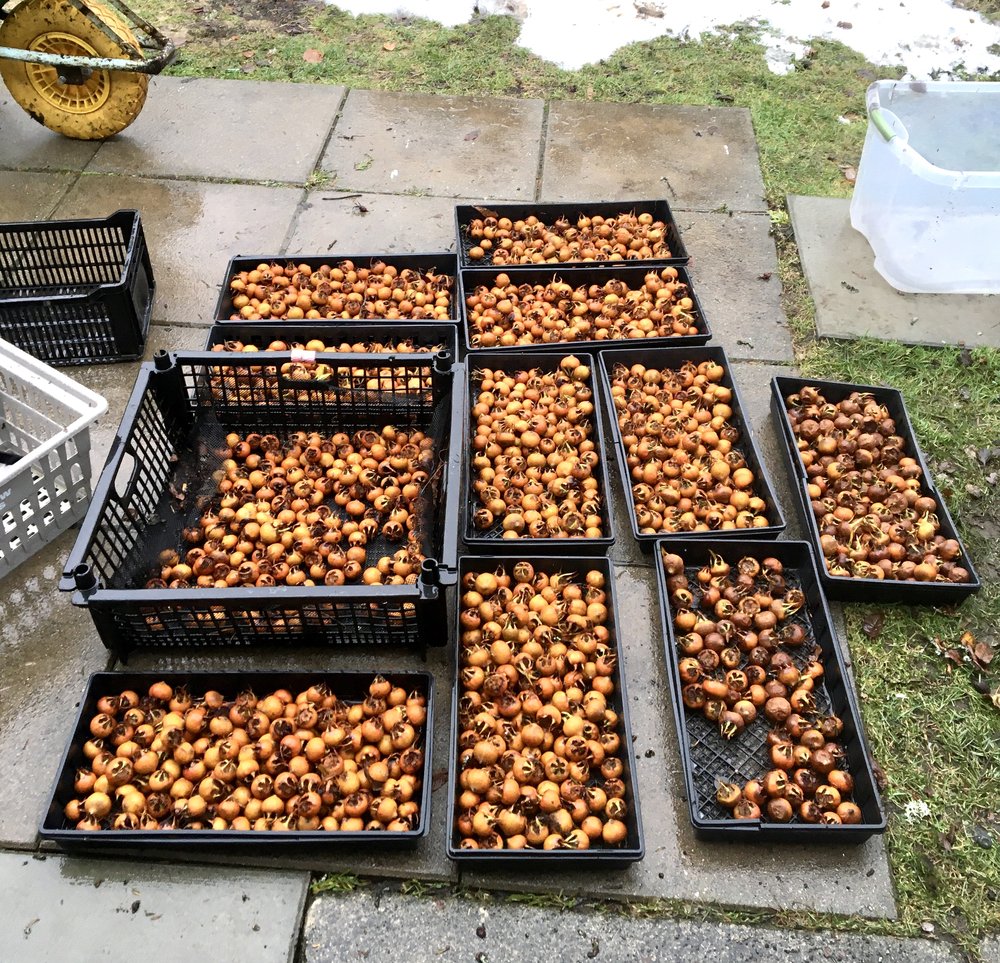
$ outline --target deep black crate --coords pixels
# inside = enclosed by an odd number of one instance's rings
[[[648,348],[640,344],[599,353],[600,378],[625,499],[628,506],[632,531],[642,550],[648,553],[659,538],[722,539],[755,537],[760,538],[776,538],[787,526],[768,473],[754,439],[740,394],[732,376],[731,365],[723,348],[715,346],[687,348]],[[720,383],[733,391],[733,399],[730,405],[734,413],[728,420],[740,433],[740,440],[737,444],[756,479],[755,492],[767,502],[766,516],[769,524],[763,528],[713,531],[641,534],[637,523],[635,502],[625,448],[611,391],[613,369],[618,364],[629,366],[636,364],[663,369],[678,369],[687,362],[698,364],[711,359],[724,367],[725,374]]]
[[[121,658],[134,648],[365,643],[441,646],[446,635],[444,586],[453,582],[457,551],[457,529],[461,444],[454,431],[461,430],[464,370],[445,353],[407,356],[337,355],[338,377],[325,382],[275,382],[252,373],[276,358],[267,354],[189,353],[170,355],[163,352],[143,366],[78,538],[66,564],[60,589],[74,592],[74,604],[89,608],[103,642]],[[423,565],[416,584],[207,589],[144,589],[161,550],[181,546],[183,529],[194,524],[217,492],[212,473],[220,467],[219,450],[228,431],[250,430],[282,436],[298,430],[350,431],[386,425],[422,430],[436,441],[437,462],[425,501]],[[417,390],[387,386],[386,372],[421,382]],[[374,388],[371,364],[378,357]]]
[[[450,859],[480,866],[537,866],[549,869],[591,866],[606,869],[623,869],[645,857],[645,847],[636,777],[633,766],[633,740],[625,682],[624,647],[620,633],[613,565],[607,557],[546,557],[527,555],[510,558],[483,555],[461,557],[458,569],[460,595],[462,579],[469,573],[494,572],[503,566],[513,566],[517,560],[530,562],[536,571],[551,575],[556,573],[582,583],[588,571],[597,570],[604,576],[607,597],[609,641],[618,657],[612,677],[616,686],[608,701],[608,707],[619,713],[620,757],[624,767],[621,777],[625,784],[627,838],[623,846],[613,847],[596,844],[587,850],[501,849],[463,849],[456,823],[459,782],[458,740],[460,733],[458,704],[461,693],[461,641],[460,606],[456,605],[455,626],[455,653],[456,679],[453,687],[451,707],[451,738],[449,746],[449,769],[447,853]]]
[[[796,508],[820,565],[819,577],[828,598],[849,601],[884,602],[907,602],[911,604],[958,604],[981,589],[981,583],[962,542],[942,496],[934,483],[910,422],[901,393],[896,389],[821,380],[778,376],[771,380],[771,411],[779,430],[790,486],[796,494]],[[871,393],[878,403],[885,405],[896,426],[896,432],[906,443],[905,454],[916,459],[922,471],[921,482],[927,494],[937,501],[941,535],[958,541],[961,547],[962,566],[969,572],[970,580],[962,583],[906,581],[831,575],[827,569],[820,541],[820,529],[808,495],[808,478],[798,451],[796,438],[787,414],[785,398],[807,386],[815,386],[831,403],[837,403],[856,391]]]
[[[43,361],[57,366],[114,362],[140,358],[143,353],[154,299],[155,283],[139,213],[133,210],[121,210],[107,218],[0,224],[0,337]]]
[[[580,216],[609,218],[631,213],[638,215],[646,213],[653,215],[654,220],[665,222],[670,256],[621,262],[615,261],[575,261],[496,265],[500,267],[518,268],[522,267],[553,268],[562,265],[590,265],[607,263],[676,264],[687,264],[689,257],[673,214],[667,201],[646,199],[629,201],[535,203],[485,203],[481,205],[456,205],[456,229],[461,268],[478,267],[493,265],[492,257],[489,253],[482,259],[473,262],[467,255],[476,242],[468,236],[468,228],[472,220],[489,215],[508,218],[514,221],[534,215],[548,226],[563,216],[574,223]]]
[[[582,352],[568,352],[564,354],[524,352],[519,354],[482,352],[471,358],[468,367],[468,395],[465,410],[465,432],[463,438],[469,445],[470,460],[465,463],[464,494],[464,542],[471,549],[485,553],[556,553],[607,551],[615,542],[607,460],[608,456],[604,436],[600,394],[593,356]],[[502,519],[487,530],[480,530],[472,520],[480,505],[472,489],[471,444],[473,438],[471,415],[482,381],[482,369],[502,370],[508,373],[533,369],[549,372],[557,370],[563,358],[571,354],[590,369],[590,385],[594,410],[590,422],[593,442],[600,459],[594,474],[600,487],[601,521],[604,534],[601,538],[531,538],[503,539]]]
[[[217,323],[210,328],[206,344],[206,351],[237,341],[255,346],[264,351],[271,342],[282,341],[290,345],[304,345],[315,339],[322,341],[328,348],[361,343],[380,344],[411,342],[414,352],[450,351],[457,358],[457,328],[452,322],[416,322],[408,326],[382,322],[342,322],[333,327],[330,322],[251,322]]]
[[[98,672],[89,676],[39,831],[39,836],[68,851],[140,856],[166,849],[171,854],[237,850],[255,855],[307,848],[362,854],[373,848],[412,848],[429,832],[433,764],[434,676],[425,672],[396,672],[386,668],[380,673],[394,685],[421,692],[426,698],[426,719],[419,745],[425,754],[418,803],[420,807],[419,823],[411,830],[398,832],[364,830],[360,832],[220,830],[205,829],[105,830],[77,830],[64,816],[65,803],[80,795],[73,790],[76,770],[90,767],[83,753],[83,744],[90,738],[89,723],[100,697],[130,689],[142,694],[155,682],[166,681],[175,688],[182,684],[194,692],[216,689],[229,700],[248,688],[258,695],[284,687],[294,694],[322,681],[345,702],[362,701],[375,672],[352,671],[307,671],[131,672]]]
[[[661,336],[638,339],[593,339],[483,347],[473,343],[466,298],[480,285],[491,285],[500,273],[506,274],[513,285],[546,283],[556,278],[574,286],[600,284],[616,279],[623,280],[632,291],[642,285],[646,274],[669,266],[663,262],[631,261],[627,262],[602,262],[567,268],[557,265],[502,268],[494,267],[461,269],[459,279],[460,314],[465,348],[467,352],[496,351],[515,354],[526,351],[567,351],[575,349],[600,352],[625,344],[642,345],[646,347],[704,345],[713,337],[706,316],[687,269],[682,265],[672,265],[678,272],[677,279],[688,286],[688,295],[693,301],[692,315],[696,318],[698,333],[694,335]]]
[[[232,257],[220,287],[214,317],[216,323],[227,325],[261,325],[274,324],[273,320],[252,321],[230,319],[234,311],[230,282],[239,273],[252,270],[261,264],[306,264],[315,269],[324,264],[334,266],[350,259],[358,267],[370,267],[375,261],[402,270],[409,269],[421,272],[437,271],[452,278],[450,321],[460,317],[456,301],[458,296],[457,257],[452,251],[408,254],[302,254],[242,256]],[[368,320],[363,318],[335,319],[312,319],[302,322],[322,327],[358,324]],[[401,319],[391,322],[401,330],[423,325],[443,322],[432,319],[422,320]],[[386,323],[384,319],[372,318],[373,323]]]
[[[660,539],[654,556],[668,677],[691,821],[699,838],[855,844],[885,830],[886,819],[873,773],[871,758],[857,702],[819,579],[814,556],[807,542],[738,540],[709,543],[703,540]],[[767,755],[767,736],[771,726],[762,713],[729,742],[720,737],[717,724],[709,722],[701,713],[688,711],[683,704],[676,633],[662,556],[664,552],[677,554],[684,560],[686,576],[697,586],[696,574],[714,554],[733,566],[746,555],[761,560],[770,556],[781,562],[788,587],[801,589],[807,602],[793,618],[806,630],[806,643],[796,648],[784,647],[800,670],[809,661],[813,642],[821,649],[824,673],[813,691],[819,711],[838,715],[845,725],[839,741],[846,751],[846,768],[855,780],[852,796],[862,815],[860,823],[829,826],[809,823],[796,816],[788,824],[761,819],[735,819],[715,800],[719,781],[731,781],[741,785],[751,778],[760,778],[773,767]]]

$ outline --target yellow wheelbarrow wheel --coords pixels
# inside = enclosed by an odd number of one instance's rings
[[[137,117],[145,101],[148,85],[147,74],[95,68],[80,84],[61,83],[57,68],[40,64],[0,59],[0,74],[13,97],[33,119],[53,130],[71,138],[86,140],[102,140],[122,131]],[[141,54],[140,45],[123,17],[115,10],[96,2],[85,3],[86,14],[69,0],[24,0],[0,25],[0,46],[39,52],[88,57],[127,58],[134,53]]]

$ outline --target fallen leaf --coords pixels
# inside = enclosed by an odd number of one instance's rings
[[[926,921],[921,923],[921,929],[924,933],[929,935],[935,933],[935,927],[933,923]]]
[[[830,0],[824,0],[821,4],[821,9],[825,9],[829,8],[830,4]]]
[[[853,23],[846,21],[838,21],[837,27],[843,29],[852,29]]]
[[[950,831],[946,833],[939,833],[939,844],[944,851],[950,851],[953,847],[955,839],[954,833]]]
[[[846,181],[853,184],[856,180],[857,172],[853,166],[847,165],[840,166],[840,168]]]
[[[254,57],[254,51],[250,50],[244,50],[241,55],[245,58],[250,58]]]
[[[987,642],[981,641],[977,641],[972,650],[972,657],[975,664],[981,668],[990,665],[994,657],[994,652],[991,646]]]
[[[973,361],[971,350],[967,347],[962,347],[958,359],[959,364],[963,367],[969,367],[972,365]]]
[[[355,171],[366,171],[372,166],[373,158],[371,155],[366,155],[364,159],[358,162],[354,166]]]
[[[761,281],[765,281],[765,282],[770,280],[772,276],[772,272],[765,272],[757,276],[757,279]]]
[[[396,49],[396,43],[392,41],[388,41],[383,44],[382,49],[385,51],[392,51]]]
[[[585,97],[588,100],[593,100],[595,95],[594,89],[592,85],[588,85],[586,90]]]
[[[846,281],[841,281],[841,286],[851,293],[858,293],[859,289]]]
[[[488,218],[499,218],[499,213],[484,206],[478,206],[474,205],[474,209],[479,213],[481,217]]]
[[[998,688],[992,691],[989,697],[991,703],[996,709],[1000,710],[1000,686]]]
[[[958,649],[950,648],[943,643],[940,638],[934,637],[932,642],[939,654],[948,662],[952,663],[957,666],[961,665],[963,660],[962,654]]]
[[[359,202],[355,202],[354,207],[359,215],[365,215],[370,211],[367,207]]]
[[[888,788],[889,782],[887,775],[879,764],[874,759],[870,760],[872,771],[876,784],[880,791],[884,791]]]
[[[254,63],[246,62],[241,65],[241,71],[245,73],[252,73],[256,71],[256,66]]]
[[[713,95],[715,100],[725,103],[733,103],[735,99],[733,95],[728,94],[717,91]]]
[[[876,640],[882,631],[885,623],[885,613],[876,610],[866,615],[862,621],[862,628],[866,635],[871,640]]]
[[[480,133],[480,129],[474,129],[466,134],[463,139],[469,142],[474,142],[479,137]]]
[[[320,63],[324,58],[323,52],[315,48],[309,48],[303,52],[302,59],[308,63]]]

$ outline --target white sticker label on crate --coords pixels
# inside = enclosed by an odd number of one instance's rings
[[[303,362],[310,363],[315,362],[317,353],[314,351],[303,349],[293,349],[291,352],[291,360],[294,362]]]

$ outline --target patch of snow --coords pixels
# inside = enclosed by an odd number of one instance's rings
[[[686,0],[338,0],[336,5],[355,14],[376,13],[425,17],[451,27],[485,14],[512,14],[522,22],[518,43],[544,59],[571,70],[602,60],[626,44],[667,35],[696,39],[723,26],[751,21],[762,25],[767,64],[774,73],[785,74],[806,54],[808,42],[814,38],[835,39],[857,51],[874,64],[906,67],[906,79],[927,79],[933,74],[963,66],[968,72],[1000,73],[1000,58],[986,49],[1000,42],[1000,29],[975,13],[955,7],[949,0],[827,0],[730,0],[693,4]]]

